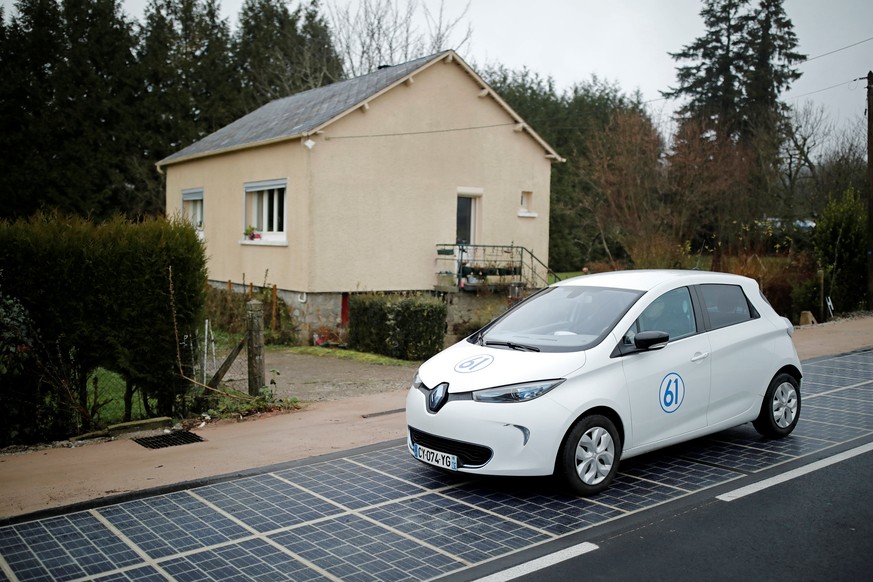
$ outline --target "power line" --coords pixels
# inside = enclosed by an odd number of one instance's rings
[[[854,43],[805,59],[800,65],[804,64],[817,59],[837,53],[873,40],[873,36]],[[858,79],[852,79],[834,85],[795,96],[787,97],[785,98],[793,100],[826,91],[832,89],[844,86],[844,85],[860,80]],[[665,100],[667,98],[662,97],[641,102],[644,104],[647,104]]]
[[[333,140],[370,138],[393,137],[416,135],[435,134],[486,129],[501,127],[516,126],[521,125],[516,121],[511,122],[488,125],[441,129],[437,130],[428,130],[404,132],[373,134],[362,134],[352,135],[330,136],[324,139],[328,141]]]
[[[873,36],[834,50],[811,57],[799,64],[802,65],[811,61],[840,52],[845,50],[873,40]],[[811,95],[819,93],[843,86],[857,81],[861,79],[852,79],[833,85],[799,95],[788,97],[785,98],[788,100],[794,100]]]
[[[869,38],[865,39],[843,47],[812,57],[805,59],[802,64],[808,62],[827,56],[831,55],[864,43],[873,40],[873,36]]]
[[[854,80],[849,80],[827,87],[809,92],[799,95],[787,97],[785,98],[788,99],[794,100],[800,98],[822,92],[839,87],[843,86],[850,83],[856,82],[859,79],[852,79]]]

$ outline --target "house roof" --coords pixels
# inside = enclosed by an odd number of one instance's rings
[[[453,51],[449,50],[413,60],[399,65],[384,67],[365,75],[299,93],[272,101],[198,141],[167,157],[157,163],[158,168],[197,158],[309,136],[364,104],[368,101],[410,78],[416,73],[439,61],[456,62],[469,74],[507,111],[517,124],[517,131],[525,130],[544,147],[547,157],[560,161],[564,161],[549,145],[524,123],[522,119],[488,87],[486,83]]]

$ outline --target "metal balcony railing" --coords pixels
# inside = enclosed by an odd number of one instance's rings
[[[487,287],[505,286],[527,289],[536,289],[544,287],[561,278],[526,248],[514,245],[478,245],[456,244],[437,244],[436,266],[437,286],[472,290]]]

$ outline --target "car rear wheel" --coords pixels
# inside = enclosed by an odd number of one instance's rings
[[[789,435],[794,429],[799,419],[801,404],[800,390],[798,381],[791,375],[783,373],[777,375],[771,382],[765,394],[758,418],[753,423],[755,429],[764,436],[772,438],[781,438]]]
[[[560,451],[558,473],[574,493],[584,496],[589,496],[603,491],[611,482],[617,470],[621,452],[621,441],[613,422],[605,416],[594,414],[582,417],[570,430]]]

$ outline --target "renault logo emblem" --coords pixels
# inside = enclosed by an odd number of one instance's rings
[[[448,383],[441,383],[432,390],[428,396],[427,402],[429,411],[436,413],[443,405],[447,401],[448,393]]]

